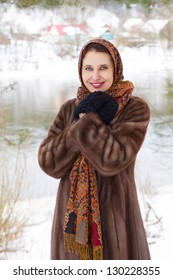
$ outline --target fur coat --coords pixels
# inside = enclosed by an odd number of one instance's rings
[[[95,169],[97,178],[103,243],[103,256],[105,260],[145,260],[150,259],[149,251],[142,219],[138,202],[134,176],[134,167],[137,154],[143,142],[149,121],[150,113],[148,106],[143,100],[137,97],[132,97],[120,115],[112,120],[109,125],[105,125],[101,120],[96,113],[88,113],[76,122],[72,121],[72,113],[75,107],[76,99],[68,100],[61,108],[49,130],[48,135],[44,140],[40,146],[38,156],[40,165],[44,172],[55,178],[60,178],[60,182],[58,190],[52,228],[51,251],[51,259],[56,260],[72,260],[79,259],[79,256],[73,253],[68,253],[64,251],[63,238],[63,227],[67,204],[70,192],[70,184],[69,175],[75,161],[80,153],[82,152]]]

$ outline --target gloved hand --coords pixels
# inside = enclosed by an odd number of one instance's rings
[[[113,97],[112,97],[106,93],[101,91],[97,91],[92,93],[81,101],[79,103],[75,108],[73,114],[74,119],[76,120],[79,118],[79,114],[81,113],[85,113],[92,112],[98,113],[99,116],[104,123],[107,124],[111,121],[115,114],[118,108],[118,104]]]

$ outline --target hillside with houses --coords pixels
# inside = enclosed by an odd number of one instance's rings
[[[84,7],[68,6],[64,6],[57,8],[48,9],[38,6],[33,6],[25,9],[21,9],[12,4],[0,4],[0,58],[1,60],[0,71],[36,70],[45,67],[49,64],[57,61],[57,56],[64,59],[72,57],[77,57],[81,45],[91,38],[96,37],[101,37],[113,41],[116,45],[120,45],[128,47],[139,47],[148,44],[166,43],[166,46],[171,46],[173,41],[173,5],[155,5],[150,13],[146,12],[142,6],[135,4],[129,9],[124,5],[112,3],[108,4],[101,4],[96,7],[87,5]]]

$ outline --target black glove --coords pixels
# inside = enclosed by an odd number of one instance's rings
[[[79,114],[82,113],[94,112],[98,114],[102,121],[107,124],[112,120],[118,108],[118,104],[113,97],[112,97],[104,92],[100,91],[97,91],[92,93],[81,101],[79,103],[75,108],[73,113],[73,117],[76,121],[79,117]]]

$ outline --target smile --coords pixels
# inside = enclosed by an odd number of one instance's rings
[[[91,83],[91,85],[95,88],[99,88],[103,86],[104,82],[100,82],[98,83]]]

